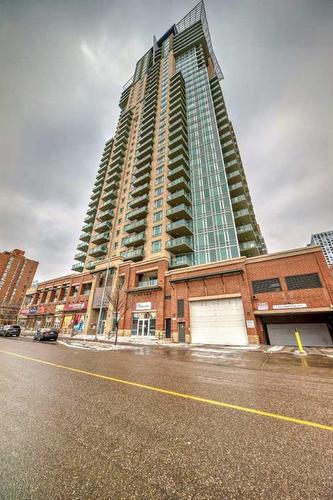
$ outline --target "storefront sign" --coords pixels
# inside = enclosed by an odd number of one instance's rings
[[[246,322],[247,328],[254,328],[255,324],[254,326],[254,320],[247,320]]]
[[[64,304],[58,304],[57,306],[56,304],[55,311],[58,312],[63,311],[64,309]]]
[[[268,303],[266,302],[262,302],[264,303],[258,303],[257,305],[257,309],[260,310],[266,310],[270,309],[268,307]]]
[[[30,310],[31,309],[27,308],[25,309],[21,309],[20,314],[21,315],[28,315]]]
[[[42,315],[43,314],[47,313],[46,312],[45,306],[38,306],[38,308],[37,313]]]
[[[151,304],[151,302],[144,302],[140,303],[137,303],[136,306],[135,305],[137,311],[145,310],[149,310],[152,309]]]
[[[273,305],[273,309],[291,309],[306,308],[307,306],[307,304],[305,303],[300,303],[298,304],[281,304]]]
[[[29,308],[28,314],[36,314],[38,309],[36,306],[34,307]]]
[[[75,303],[65,304],[63,310],[66,311],[78,310],[82,310],[87,308],[87,302],[78,302],[80,303]]]

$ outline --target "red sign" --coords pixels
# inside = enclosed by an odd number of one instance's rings
[[[21,309],[20,313],[21,315],[25,315],[29,314],[30,310],[30,308],[26,308],[28,309]]]
[[[87,307],[87,302],[80,302],[78,303],[73,303],[65,304],[64,307],[64,311],[81,310],[86,309]]]

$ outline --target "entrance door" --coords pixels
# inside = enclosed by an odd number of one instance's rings
[[[165,321],[165,326],[166,338],[171,338],[171,318],[166,318]]]
[[[183,343],[185,343],[185,323],[183,322],[179,323],[178,324],[178,342]]]
[[[138,320],[137,335],[140,336],[149,336],[150,330],[150,319],[140,319]]]

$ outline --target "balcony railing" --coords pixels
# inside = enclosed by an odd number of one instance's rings
[[[135,261],[143,259],[144,255],[144,250],[143,248],[144,247],[133,250],[120,253],[124,260],[131,260]]]
[[[169,170],[167,175],[168,179],[173,180],[177,179],[180,177],[185,177],[188,181],[190,178],[190,176],[188,168],[183,165],[180,166],[172,170]]]
[[[150,184],[148,183],[146,183],[132,190],[131,193],[130,193],[133,198],[137,196],[148,192],[150,188]]]
[[[172,236],[177,237],[185,235],[192,235],[193,230],[192,223],[193,222],[183,219],[170,223],[166,225],[166,232]]]
[[[111,232],[107,231],[96,235],[93,237],[92,236],[91,242],[97,244],[104,243],[108,241],[109,241],[110,233]]]
[[[138,288],[149,287],[157,286],[158,284],[158,280],[159,279],[155,278],[154,279],[138,281],[137,286]]]
[[[134,180],[133,179],[132,185],[135,187],[137,187],[141,185],[146,183],[146,182],[150,180],[150,172],[146,173],[147,174],[142,175]]]
[[[136,208],[147,204],[149,199],[150,198],[146,195],[148,194],[145,194],[135,198],[134,200],[130,201],[130,207],[132,208]]]
[[[84,262],[86,258],[86,252],[80,252],[76,254],[75,253],[74,260],[78,260],[79,261]]]
[[[188,206],[184,204],[181,204],[169,209],[168,209],[166,214],[169,219],[174,220],[183,218],[184,219],[192,219],[192,211]]]
[[[147,205],[130,212],[129,212],[127,217],[128,217],[129,220],[138,219],[145,217],[148,212],[148,210]]]
[[[192,238],[188,236],[184,236],[169,240],[166,243],[166,249],[173,253],[184,253],[193,251],[193,247]]]
[[[190,205],[191,203],[191,199],[187,191],[183,189],[178,191],[177,191],[167,197],[167,200],[168,204],[172,206],[176,205],[180,203],[184,203]]]
[[[86,252],[88,250],[88,246],[89,246],[87,242],[82,242],[78,244],[77,249],[78,250],[84,252]]]
[[[147,223],[145,222],[147,221],[143,219],[132,223],[125,226],[125,231],[129,233],[134,232],[141,232],[144,228],[145,230]]]
[[[113,210],[106,210],[102,211],[102,209],[98,214],[98,219],[100,219],[102,221],[108,221],[114,217],[115,213],[115,211]]]
[[[181,178],[176,179],[168,184],[167,187],[170,192],[174,192],[178,190],[184,189],[185,190],[190,191],[190,185],[188,181],[183,177],[179,177]]]
[[[170,268],[174,268],[187,267],[193,265],[192,262],[193,264],[192,256],[190,255],[180,255],[171,258],[169,266]]]
[[[71,269],[74,271],[78,272],[82,272],[84,267],[82,263],[76,263],[72,265]]]
[[[81,241],[85,241],[86,242],[90,241],[90,239],[91,233],[89,233],[83,232],[85,233],[81,233],[79,238]]]
[[[93,224],[91,223],[87,224],[86,224],[82,227],[82,231],[85,232],[89,233],[91,232],[93,228]]]
[[[125,246],[136,246],[145,242],[146,237],[145,236],[145,232],[142,232],[137,234],[123,238],[122,243]]]
[[[99,256],[107,254],[107,246],[105,245],[101,245],[99,246],[94,248],[89,251],[89,255],[98,257]]]

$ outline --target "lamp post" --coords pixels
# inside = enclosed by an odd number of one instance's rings
[[[109,253],[110,248],[108,247],[107,257],[108,261],[106,272],[101,300],[98,317],[96,329],[95,339],[97,340],[99,332],[100,332],[102,318],[102,314],[104,302],[105,292],[106,294],[106,288],[108,280],[110,268]],[[108,228],[111,229],[111,223],[107,223]],[[100,222],[98,219],[97,220]]]

